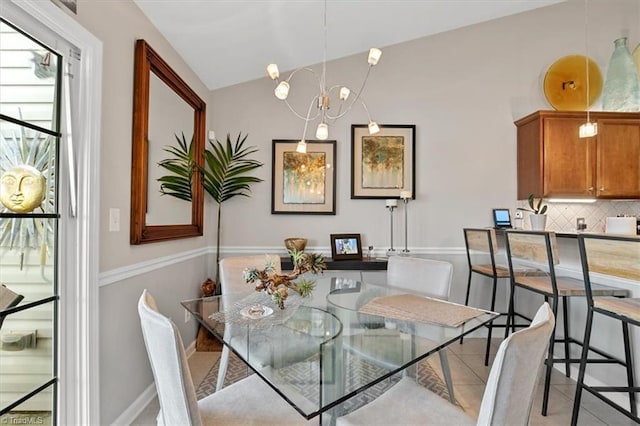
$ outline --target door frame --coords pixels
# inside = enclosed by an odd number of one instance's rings
[[[74,138],[77,198],[76,217],[70,217],[68,206],[61,206],[61,221],[64,231],[60,236],[59,292],[61,296],[59,308],[59,333],[58,352],[65,355],[58,357],[59,366],[58,401],[58,424],[100,424],[99,389],[99,284],[98,280],[99,255],[100,155],[100,135],[102,97],[102,42],[50,1],[26,0],[2,0],[2,14],[9,17],[18,26],[27,28],[35,24],[43,26],[75,46],[81,51],[82,59],[78,74],[80,83],[77,128]],[[61,176],[60,187],[62,191],[69,189],[69,176]]]

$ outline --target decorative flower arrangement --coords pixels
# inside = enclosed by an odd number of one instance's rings
[[[285,309],[285,301],[288,296],[289,288],[295,291],[303,297],[309,296],[315,288],[315,281],[304,279],[299,280],[297,283],[293,281],[301,275],[307,272],[318,274],[327,268],[323,256],[319,254],[312,254],[295,250],[288,250],[293,263],[293,271],[288,274],[277,274],[273,262],[268,260],[265,265],[264,269],[248,268],[243,271],[243,277],[246,283],[254,282],[256,291],[264,291],[271,295],[272,300],[278,305],[280,309]]]

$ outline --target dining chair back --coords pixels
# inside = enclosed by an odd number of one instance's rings
[[[248,268],[253,268],[264,269],[266,265],[271,264],[276,273],[281,273],[281,261],[279,256],[263,254],[265,255],[238,256],[228,257],[221,259],[219,266],[220,277],[219,277],[222,301],[224,306],[228,305],[225,296],[231,293],[245,293],[248,295],[255,291],[253,285],[245,282],[243,278],[243,271]],[[230,351],[228,346],[223,345],[218,372],[216,388],[217,391],[223,388],[229,361]]]
[[[386,280],[388,286],[411,290],[436,298],[448,301],[449,297],[453,271],[453,266],[450,262],[430,259],[412,257],[396,256],[391,256],[388,261],[388,266]]]
[[[253,268],[264,269],[266,264],[272,264],[276,273],[281,273],[281,261],[279,256],[262,254],[264,255],[239,256],[227,257],[220,259],[220,275],[219,279],[221,287],[221,295],[232,292],[237,293],[244,292],[248,294],[255,290],[252,285],[245,282],[243,278],[243,271],[248,268]]]
[[[618,360],[618,364],[626,368],[627,386],[600,386],[588,385],[584,383],[589,353],[583,348],[577,382],[572,418],[572,426],[577,424],[581,401],[582,391],[586,390],[634,421],[640,423],[636,396],[640,390],[636,383],[629,325],[640,327],[640,298],[594,297],[592,278],[596,279],[594,274],[600,274],[612,277],[640,282],[640,237],[633,236],[582,234],[578,236],[578,242],[586,291],[588,308],[584,339],[585,349],[591,343],[594,314],[596,313],[620,322],[622,326],[622,337],[624,349],[624,360]],[[611,392],[624,392],[628,394],[629,409],[623,407],[606,394]]]
[[[468,416],[462,409],[448,402],[414,381],[404,377],[389,390],[371,402],[344,416],[337,419],[336,426],[349,426],[379,424],[425,425],[431,424],[480,425],[497,425],[524,426],[528,424],[531,408],[534,398],[537,381],[550,338],[554,327],[555,317],[546,301],[538,310],[529,327],[513,334],[502,342],[491,369],[481,404],[477,421]]]
[[[453,265],[449,262],[431,259],[413,257],[397,256],[389,257],[388,263],[387,276],[387,285],[413,291],[435,298],[448,301],[449,297],[453,274]],[[454,388],[446,350],[438,351],[442,370],[451,402],[455,402]]]
[[[229,425],[233,424],[252,425],[312,425],[307,421],[257,375],[253,374],[219,391],[197,400],[196,394],[182,340],[179,332],[172,320],[160,313],[155,300],[148,291],[144,290],[138,302],[138,308],[143,336],[155,382],[160,408],[157,420],[157,424],[166,426],[183,425]]]
[[[1,312],[12,307],[16,306],[22,300],[24,296],[16,293],[9,289],[4,285],[0,285],[0,329],[6,315],[1,314]]]
[[[482,425],[527,425],[528,423],[540,372],[555,324],[555,317],[548,303],[545,302],[538,310],[529,327],[513,334],[501,343],[488,378],[479,413],[477,424]]]
[[[138,310],[141,322],[142,331],[154,377],[160,408],[157,422],[166,425],[198,425],[202,424],[198,408],[196,394],[189,370],[181,337],[175,325],[171,320],[160,313],[154,299],[145,289],[138,303]]]

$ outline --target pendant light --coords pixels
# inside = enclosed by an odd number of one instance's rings
[[[589,71],[590,67],[589,61],[588,38],[588,0],[585,0],[585,56],[586,78],[586,122],[579,127],[579,138],[584,138],[596,136],[598,132],[597,123],[591,122],[590,119],[589,109],[590,105],[590,75]]]

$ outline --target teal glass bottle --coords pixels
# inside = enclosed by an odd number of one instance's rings
[[[636,66],[627,46],[627,37],[618,38],[614,43],[614,50],[609,63],[603,88],[602,101],[604,111],[625,111],[629,112],[640,111],[640,80]]]

